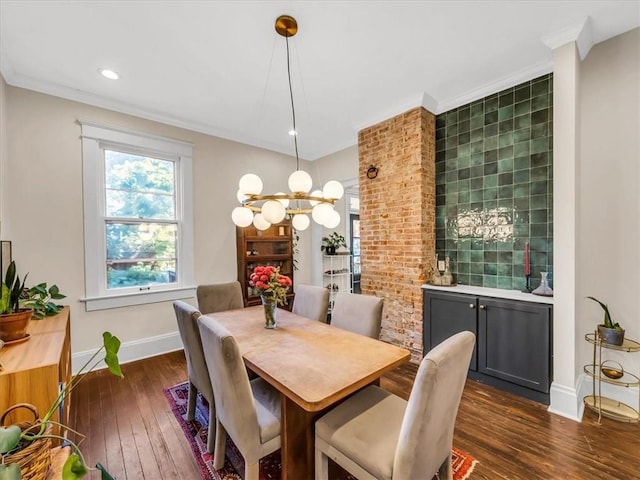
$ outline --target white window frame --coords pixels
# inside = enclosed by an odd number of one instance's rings
[[[193,201],[192,192],[193,178],[192,167],[193,147],[191,143],[79,120],[81,131],[83,163],[83,186],[85,254],[85,297],[80,300],[85,302],[85,311],[91,311],[195,297],[193,242]],[[105,217],[105,195],[106,187],[104,166],[106,149],[142,154],[175,162],[177,239],[176,262],[176,282],[165,285],[147,285],[139,288],[122,291],[107,289]]]

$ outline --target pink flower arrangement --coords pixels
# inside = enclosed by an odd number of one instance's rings
[[[279,267],[269,266],[256,266],[249,278],[249,285],[259,290],[261,296],[275,300],[279,305],[287,304],[286,294],[292,283],[291,279],[287,276],[279,273]]]

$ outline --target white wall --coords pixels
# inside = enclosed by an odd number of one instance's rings
[[[3,166],[7,157],[8,144],[7,137],[7,117],[6,113],[7,107],[7,85],[1,74],[0,76],[0,239],[6,239],[2,235],[2,219],[1,190],[3,174]]]
[[[344,187],[358,185],[358,168],[359,162],[358,147],[355,145],[314,161],[311,170],[313,178],[318,180],[322,185],[330,180],[340,181]],[[343,235],[349,244],[349,232],[348,227],[349,219],[347,208],[346,195],[341,200],[336,202],[335,209],[340,213],[341,221],[337,228],[331,229],[312,224],[311,233],[312,237],[310,243],[313,259],[310,263],[312,267],[312,277],[310,283],[323,286],[327,283],[322,276],[322,272],[325,268],[322,261],[321,244],[321,238],[330,234],[335,231]],[[357,143],[357,137],[353,141]]]
[[[602,322],[603,312],[598,305],[583,297],[590,295],[608,303],[612,315],[626,330],[626,336],[640,342],[640,81],[640,29],[635,29],[593,47],[582,63],[580,91],[581,107],[581,177],[582,199],[579,238],[581,249],[578,264],[579,283],[577,294],[577,334],[581,338]],[[626,368],[638,375],[640,371],[640,354],[615,355],[611,357],[619,360]],[[587,342],[581,341],[577,344],[579,365],[591,362],[592,348]]]
[[[87,313],[79,299],[84,296],[82,170],[80,127],[76,122],[77,118],[192,142],[194,146],[195,283],[209,283],[237,279],[235,229],[230,217],[231,209],[237,205],[236,195],[237,183],[242,174],[252,171],[262,177],[266,191],[274,192],[287,189],[287,178],[295,169],[295,160],[291,157],[237,143],[14,87],[7,87],[2,109],[6,111],[6,121],[2,121],[3,146],[7,151],[2,160],[2,182],[0,187],[2,228],[2,239],[13,240],[13,255],[22,274],[29,272],[29,285],[43,282],[56,283],[67,297],[63,302],[71,306],[72,332],[72,349],[75,353],[93,349],[100,344],[102,331],[108,329],[124,342],[138,342],[148,338],[172,336],[177,330],[173,310],[169,302]],[[296,274],[296,282],[309,277],[309,268],[303,254],[299,262],[301,269]],[[310,164],[302,161],[301,167],[309,170]],[[141,356],[147,351],[140,345]],[[304,253],[309,247],[301,245]]]

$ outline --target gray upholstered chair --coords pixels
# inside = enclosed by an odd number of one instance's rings
[[[244,458],[245,464],[244,480],[257,480],[259,476],[259,459],[280,448],[281,444],[280,403],[280,393],[259,377],[250,381],[241,355],[235,339],[227,329],[213,318],[201,316],[198,322],[211,382],[213,386],[217,416],[217,422],[214,459],[214,468],[219,469],[223,467],[226,449],[226,435],[228,434]]]
[[[451,454],[455,422],[475,341],[474,333],[466,331],[452,336],[430,351],[420,364],[408,402],[376,386],[368,386],[316,421],[315,433],[315,458],[316,480],[328,479],[327,460],[329,457],[360,480],[381,479],[394,480],[431,479],[437,472],[440,479],[452,479]]]
[[[329,299],[329,289],[322,287],[302,284],[296,287],[292,309],[292,313],[325,323],[327,322],[327,315]]]
[[[348,293],[341,292],[335,295],[333,308],[331,314],[331,325],[376,339],[380,338],[379,337],[381,325],[383,302],[383,298],[367,295]]]
[[[215,411],[214,396],[211,382],[205,359],[197,321],[202,314],[191,305],[181,301],[175,301],[173,305],[181,338],[184,348],[187,366],[189,384],[188,401],[187,420],[191,421],[195,418],[196,399],[199,391],[209,404],[209,420],[207,450],[210,454],[214,450],[215,428]]]
[[[230,310],[244,308],[244,302],[240,283],[238,281],[230,282],[206,285],[199,285],[196,292],[197,296],[199,310],[204,314]]]

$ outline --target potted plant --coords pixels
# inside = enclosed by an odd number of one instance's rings
[[[56,304],[52,301],[65,298],[65,295],[61,294],[58,287],[54,285],[47,289],[47,283],[42,283],[29,288],[25,288],[25,283],[28,273],[21,282],[17,274],[15,261],[12,261],[8,266],[4,281],[1,285],[0,300],[0,340],[7,342],[19,340],[26,337],[26,331],[31,318],[39,319],[59,313],[63,306]]]
[[[33,309],[33,314],[32,318],[37,319],[41,319],[47,316],[51,316],[55,315],[61,311],[63,306],[59,304],[55,304],[52,300],[57,300],[66,298],[65,294],[60,293],[59,289],[56,284],[47,289],[47,283],[45,282],[23,290],[19,300],[22,307]]]
[[[7,268],[4,282],[0,286],[1,290],[0,295],[0,341],[9,342],[21,339],[25,337],[27,328],[32,315],[32,309],[20,307],[20,297],[24,288],[24,282],[28,274],[26,275],[22,282],[16,272],[15,262],[13,260]]]
[[[342,247],[347,247],[347,245],[344,236],[334,231],[328,236],[322,238],[323,245],[321,247],[321,251],[326,251],[327,255],[336,255],[336,249]]]
[[[598,334],[604,343],[618,346],[623,344],[625,331],[618,323],[613,321],[609,312],[608,305],[591,296],[586,297],[596,302],[602,307],[604,314],[604,323],[598,325]]]
[[[0,480],[20,480],[22,477],[20,464],[13,462],[12,458],[23,458],[19,453],[35,443],[44,439],[61,439],[70,444],[73,451],[67,459],[62,470],[62,480],[77,480],[85,476],[89,469],[77,444],[65,438],[51,433],[50,425],[58,425],[63,430],[67,429],[74,432],[67,427],[50,419],[67,399],[72,390],[86,377],[85,373],[89,373],[99,364],[104,361],[112,374],[123,379],[117,354],[121,344],[120,340],[108,332],[103,332],[103,345],[71,379],[60,392],[58,396],[42,419],[27,427],[15,424],[6,427],[0,426]],[[114,480],[101,464],[97,464],[95,469],[101,471],[101,480]],[[105,356],[101,359],[96,358],[104,350]]]

